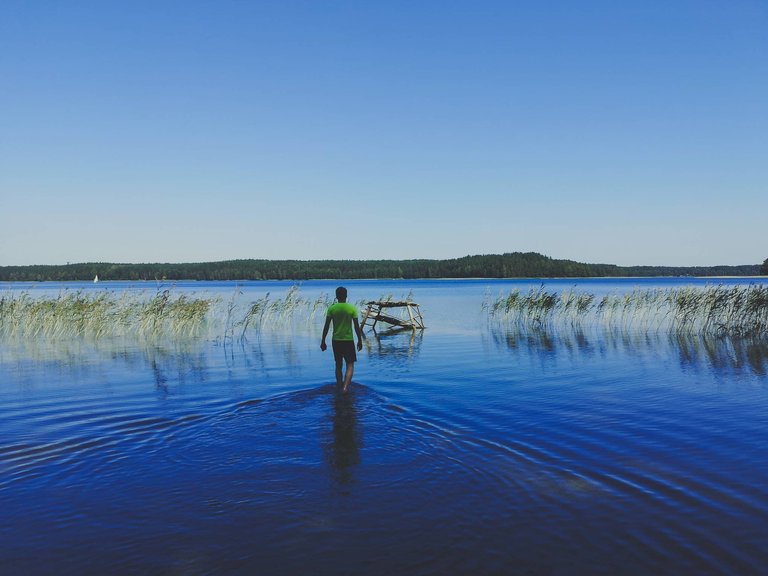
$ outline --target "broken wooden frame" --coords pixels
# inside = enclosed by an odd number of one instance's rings
[[[425,328],[423,318],[417,303],[409,301],[370,301],[366,303],[367,307],[363,316],[361,327],[363,330],[370,323],[371,328],[375,331],[376,323],[382,322],[399,329],[423,330]]]

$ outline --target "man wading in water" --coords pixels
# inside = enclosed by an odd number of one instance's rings
[[[339,286],[336,290],[337,302],[328,308],[320,346],[322,351],[327,350],[326,339],[332,321],[333,323],[332,346],[335,360],[335,370],[337,386],[343,386],[342,390],[346,393],[352,380],[356,358],[356,353],[354,345],[353,330],[354,324],[354,332],[357,336],[357,351],[362,350],[362,332],[359,325],[357,308],[353,305],[346,302],[347,298],[347,289]],[[346,362],[346,371],[342,382],[342,362]]]

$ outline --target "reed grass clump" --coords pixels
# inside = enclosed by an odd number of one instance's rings
[[[598,299],[594,294],[570,290],[561,292],[547,290],[542,286],[525,293],[515,290],[484,305],[492,317],[531,326],[547,325],[559,322],[574,324],[597,323],[614,327],[648,330],[669,329],[684,333],[748,336],[768,334],[768,286],[754,284],[746,286],[716,286],[637,290],[622,294],[609,294]]]
[[[308,324],[315,320],[319,311],[325,311],[332,301],[326,294],[313,299],[303,297],[300,293],[298,286],[292,286],[283,298],[272,299],[269,293],[246,306],[242,319],[234,320],[238,315],[230,308],[227,333],[233,337],[238,334],[240,339],[246,338],[249,332],[258,331],[267,328],[277,328],[284,327],[298,317],[304,318]]]
[[[149,298],[126,294],[120,295],[110,292],[92,294],[84,292],[66,292],[51,298],[34,298],[27,293],[3,295],[0,299],[0,335],[7,337],[46,337],[55,338],[76,336],[97,337],[133,335],[143,337],[176,336],[193,336],[202,332],[213,300],[204,298],[191,298],[185,295],[173,296],[167,289]]]
[[[244,339],[249,334],[263,330],[284,327],[298,317],[312,323],[319,311],[324,311],[331,302],[328,297],[306,298],[300,294],[298,286],[294,286],[281,298],[271,298],[269,294],[250,303],[241,303],[239,290],[226,302],[218,297],[204,297],[185,294],[174,294],[169,290],[160,291],[155,294],[128,292],[121,294],[109,291],[90,292],[86,291],[64,292],[54,297],[34,297],[26,292],[0,294],[0,338],[67,338],[74,337],[101,338],[126,336],[147,339],[205,337],[233,339],[238,338]]]

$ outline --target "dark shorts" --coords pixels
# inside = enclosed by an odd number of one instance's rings
[[[332,347],[336,363],[342,362],[342,359],[348,364],[356,362],[356,351],[354,341],[350,341],[332,340]]]

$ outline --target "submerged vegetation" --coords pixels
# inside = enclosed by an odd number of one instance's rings
[[[719,286],[637,290],[623,294],[610,294],[599,298],[590,293],[570,290],[562,292],[548,291],[543,286],[524,294],[517,290],[484,304],[492,317],[526,326],[554,325],[558,323],[582,324],[595,323],[600,325],[648,331],[670,329],[677,332],[742,336],[764,335],[768,330],[768,285],[731,286]]]
[[[147,339],[167,337],[182,338],[198,336],[245,339],[251,333],[267,326],[274,327],[285,325],[298,315],[310,321],[331,303],[325,295],[315,299],[308,299],[301,296],[297,287],[292,287],[283,298],[270,298],[269,294],[253,302],[243,305],[237,301],[238,292],[225,302],[218,298],[173,294],[167,289],[152,295],[106,291],[95,293],[81,291],[73,292],[65,291],[55,297],[33,297],[27,292],[0,295],[0,336],[25,338],[106,337],[132,336]]]

